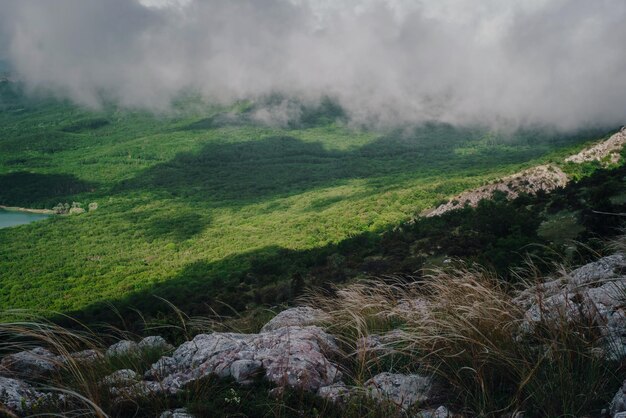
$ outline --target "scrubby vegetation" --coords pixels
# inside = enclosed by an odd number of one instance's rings
[[[586,142],[600,137],[605,133],[587,132],[566,136],[538,130],[499,135],[476,128],[461,129],[437,124],[380,132],[346,126],[342,112],[330,100],[315,108],[303,108],[301,120],[279,128],[257,124],[252,116],[263,103],[240,103],[229,108],[212,107],[190,97],[177,103],[175,115],[159,116],[119,110],[112,106],[95,113],[58,101],[25,99],[14,85],[3,81],[0,120],[0,204],[52,208],[60,202],[99,202],[99,211],[75,217],[58,217],[42,222],[0,231],[0,302],[11,308],[45,308],[64,312],[88,310],[95,318],[108,311],[97,303],[104,300],[124,305],[144,299],[143,307],[154,306],[150,295],[177,296],[177,303],[192,312],[217,308],[215,300],[236,305],[237,311],[251,304],[274,304],[288,300],[310,281],[309,270],[340,268],[336,280],[355,275],[343,267],[351,259],[349,248],[368,248],[384,239],[379,235],[452,194],[549,159],[557,161]],[[387,261],[368,257],[365,274],[391,271]],[[401,272],[418,265],[409,260]],[[511,241],[509,249],[520,243]]]
[[[596,257],[603,252],[603,240],[619,233],[624,224],[624,217],[617,215],[626,211],[625,202],[619,197],[626,192],[622,179],[626,173],[626,168],[597,170],[594,174],[549,195],[523,196],[510,202],[501,195],[483,202],[477,207],[450,212],[440,217],[418,219],[399,224],[380,233],[368,232],[356,235],[338,243],[308,250],[287,250],[263,251],[227,259],[228,265],[249,262],[248,267],[241,272],[229,274],[230,280],[204,281],[209,265],[203,262],[190,266],[176,279],[156,286],[149,291],[130,296],[121,301],[120,307],[137,307],[148,315],[167,310],[167,306],[155,299],[153,295],[159,295],[182,307],[190,315],[213,313],[230,316],[240,313],[254,317],[264,312],[265,307],[289,303],[310,288],[330,288],[334,285],[375,276],[418,277],[429,268],[445,266],[450,260],[462,258],[468,263],[486,266],[511,283],[519,281],[512,271],[524,266],[530,256],[541,271],[548,271],[557,263],[578,265]],[[102,304],[79,314],[86,320],[112,320],[108,304]],[[253,331],[263,324],[245,326]]]
[[[156,417],[164,410],[182,407],[196,416],[303,417],[405,417],[431,405],[417,404],[405,412],[396,403],[372,400],[363,384],[366,380],[381,372],[432,375],[439,392],[438,400],[463,417],[502,417],[522,411],[526,417],[597,416],[608,404],[623,375],[623,363],[605,357],[606,337],[593,312],[576,316],[577,321],[565,315],[546,315],[529,328],[525,312],[514,299],[523,291],[529,292],[546,279],[534,265],[516,273],[520,281],[515,285],[482,268],[456,263],[415,280],[401,279],[373,280],[337,287],[331,293],[319,290],[309,292],[299,301],[329,314],[321,325],[340,342],[342,355],[331,359],[340,365],[353,394],[341,403],[334,403],[307,392],[288,388],[280,390],[260,378],[246,386],[212,375],[191,383],[175,395],[128,390],[111,390],[105,378],[120,369],[131,369],[141,374],[167,350],[152,350],[102,357],[90,362],[75,360],[65,361],[54,375],[34,381],[65,395],[62,400],[54,399],[36,404],[28,411],[34,413],[61,413],[65,416]],[[41,345],[72,360],[70,353],[89,348],[104,353],[108,344],[120,338],[139,339],[134,335],[114,329],[96,333],[81,325],[70,331],[40,319],[22,317],[22,321],[0,324],[1,352],[6,353]],[[178,311],[179,323],[169,328],[170,337],[180,343],[200,332],[210,332],[228,325],[204,318],[190,318]],[[382,345],[367,345],[368,337],[387,335]],[[145,332],[168,331],[155,323],[145,323]],[[540,302],[543,293],[540,289],[531,295]],[[569,274],[566,269],[551,275]]]

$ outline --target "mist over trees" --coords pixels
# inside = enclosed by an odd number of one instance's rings
[[[200,93],[207,101],[224,103],[240,99],[257,99],[278,93],[307,104],[330,96],[340,104],[352,121],[383,125],[432,120],[456,124],[483,124],[492,127],[549,126],[567,130],[590,126],[620,126],[626,118],[626,97],[620,93],[626,88],[626,56],[624,51],[626,4],[619,0],[586,1],[582,0],[537,0],[522,2],[443,0],[416,1],[396,0],[264,0],[208,1],[186,0],[61,0],[50,2],[5,0],[0,18],[0,55],[31,91],[46,91],[97,108],[105,99],[128,107],[164,111],[183,90]],[[269,121],[292,116],[287,102],[258,116]]]

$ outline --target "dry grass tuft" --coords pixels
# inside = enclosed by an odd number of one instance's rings
[[[157,350],[145,350],[130,354],[108,357],[104,355],[110,343],[123,339],[137,340],[138,337],[122,330],[109,327],[107,332],[95,331],[75,320],[73,329],[59,326],[45,318],[27,311],[12,311],[3,313],[12,320],[0,323],[0,352],[4,354],[28,350],[37,347],[43,347],[57,356],[53,360],[57,369],[52,375],[39,378],[26,379],[27,382],[47,392],[59,395],[59,399],[51,398],[46,402],[35,405],[30,413],[34,415],[57,416],[90,416],[103,417],[116,416],[119,409],[137,409],[147,401],[144,394],[134,394],[130,392],[117,396],[111,393],[106,385],[102,384],[103,378],[120,369],[129,369],[141,373],[164,353]],[[89,360],[71,355],[84,350],[93,350],[101,355],[97,358]],[[155,396],[149,401],[157,408],[166,409],[164,404],[167,400]]]
[[[381,366],[399,371],[434,375],[449,391],[449,395],[458,409],[473,416],[491,417],[523,410],[529,416],[578,416],[593,409],[597,402],[608,401],[616,384],[615,373],[618,366],[599,356],[602,336],[592,318],[582,317],[576,321],[557,316],[543,321],[532,327],[524,326],[525,310],[513,301],[518,291],[488,271],[458,264],[450,268],[433,271],[426,277],[415,283],[368,281],[337,290],[334,295],[319,293],[306,296],[305,302],[324,310],[334,318],[327,326],[331,332],[340,335],[357,383],[381,370]],[[389,357],[402,358],[401,362],[384,362],[378,352],[368,357],[359,352],[359,340],[368,335],[384,333],[395,329],[401,332],[387,333],[386,343],[391,349],[386,352]],[[543,280],[538,269],[529,268],[523,289]]]

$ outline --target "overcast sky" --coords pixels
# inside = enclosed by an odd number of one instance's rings
[[[469,123],[516,126],[546,125],[568,130],[591,125],[616,126],[626,123],[626,0],[149,0],[0,0],[0,59],[6,59],[30,89],[45,89],[88,106],[97,106],[103,93],[125,106],[164,110],[181,89],[192,88],[210,101],[227,102],[241,98],[254,99],[276,92],[304,101],[314,101],[327,94],[339,100],[354,121],[389,124],[433,120],[462,124]]]

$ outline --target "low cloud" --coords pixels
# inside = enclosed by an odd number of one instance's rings
[[[253,118],[272,124],[285,124],[286,118],[297,117],[298,110],[288,104],[293,100],[311,104],[327,96],[336,99],[353,122],[384,125],[432,120],[457,124],[484,124],[490,126],[547,126],[566,130],[592,126],[618,126],[626,121],[626,55],[623,44],[626,37],[626,3],[621,0],[529,0],[522,2],[502,0],[250,0],[6,0],[0,18],[0,54],[30,90],[46,90],[88,106],[97,106],[104,100],[114,100],[122,106],[164,110],[181,91],[196,90],[208,101],[226,103],[241,99],[257,99],[277,94],[290,99],[272,109],[258,110]]]

